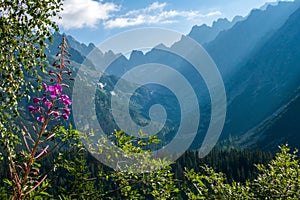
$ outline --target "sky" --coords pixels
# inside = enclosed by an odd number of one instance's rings
[[[57,21],[59,25],[61,32],[71,35],[78,41],[86,44],[93,43],[97,45],[103,41],[116,34],[133,29],[147,27],[158,27],[170,29],[187,35],[194,25],[200,25],[204,24],[211,25],[212,22],[220,18],[226,18],[230,20],[237,15],[243,16],[247,16],[252,9],[262,7],[264,4],[278,1],[276,0],[158,0],[156,1],[144,0],[64,0],[64,9],[59,15],[63,18]]]

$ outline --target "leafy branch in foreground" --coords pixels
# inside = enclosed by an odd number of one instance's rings
[[[158,143],[160,141],[155,136],[151,136],[146,139],[138,139],[132,136],[126,134],[122,131],[116,131],[109,138],[113,141],[115,141],[117,146],[122,150],[123,154],[119,156],[115,154],[117,152],[111,150],[109,145],[106,145],[106,139],[100,139],[95,149],[90,146],[89,150],[95,156],[100,155],[106,157],[107,161],[111,160],[112,163],[116,163],[116,168],[114,171],[110,170],[99,170],[97,178],[102,181],[100,192],[93,195],[101,199],[175,199],[179,190],[177,187],[177,180],[174,179],[174,175],[171,169],[171,162],[163,159],[151,158],[150,154],[150,150],[145,150],[144,148],[152,144]],[[85,143],[92,143],[96,140],[88,141],[88,137],[85,137]],[[139,134],[145,137],[146,135],[141,131]]]
[[[291,149],[286,145],[280,147],[280,153],[276,153],[276,158],[270,162],[267,166],[259,164],[256,166],[260,172],[258,176],[254,181],[253,186],[255,193],[258,198],[271,199],[300,199],[300,164],[298,156],[298,149],[291,153]]]
[[[13,110],[17,113],[17,104],[21,97],[23,97],[27,91],[34,88],[30,81],[25,79],[25,74],[27,73],[36,76],[40,81],[40,77],[37,76],[37,66],[43,67],[46,59],[44,52],[46,45],[46,39],[51,37],[51,31],[59,29],[51,19],[58,14],[62,7],[62,0],[56,0],[41,1],[37,0],[14,0],[6,1],[2,0],[0,3],[0,53],[1,57],[0,74],[0,108],[1,124],[3,119],[7,119],[6,112]],[[26,91],[23,90],[25,86]]]
[[[275,158],[266,166],[261,164],[255,165],[258,169],[259,173],[257,177],[254,181],[248,181],[244,184],[234,182],[230,184],[227,181],[226,176],[222,173],[215,172],[212,168],[205,166],[203,169],[204,173],[197,173],[193,170],[186,170],[185,174],[188,180],[186,187],[186,192],[189,199],[300,199],[300,164],[297,155],[298,151],[290,152],[290,148],[286,145],[280,147],[280,152],[276,154]]]
[[[41,83],[41,78],[38,74],[38,66],[43,71],[45,65],[46,57],[44,51],[47,47],[46,40],[51,38],[52,30],[59,30],[55,23],[52,19],[62,10],[62,0],[56,0],[41,1],[37,0],[2,0],[0,3],[0,82],[0,148],[5,147],[5,152],[0,154],[0,159],[8,158],[12,165],[11,171],[15,172],[22,169],[23,162],[19,166],[15,161],[21,156],[15,153],[16,146],[20,146],[21,142],[22,134],[16,134],[21,132],[22,126],[18,126],[17,122],[19,121],[18,114],[18,104],[23,97],[29,94],[29,92],[35,90],[34,84],[35,80],[27,78],[31,77]],[[19,181],[20,177],[13,175],[15,180]],[[7,199],[9,194],[5,193],[5,199]],[[12,182],[7,182],[12,184]]]

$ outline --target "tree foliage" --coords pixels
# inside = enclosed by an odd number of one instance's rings
[[[286,145],[280,147],[281,152],[277,154],[275,159],[271,161],[268,165],[262,165],[260,164],[256,165],[260,173],[254,182],[254,189],[258,198],[271,199],[300,199],[300,165],[299,160],[297,156],[298,151],[296,150],[290,154],[290,148]]]
[[[1,61],[0,66],[0,145],[4,145],[8,151],[13,151],[15,144],[20,143],[18,132],[20,132],[20,127],[16,124],[18,112],[17,106],[20,99],[34,89],[32,79],[27,78],[30,76],[41,82],[41,77],[37,75],[38,67],[43,68],[45,59],[44,50],[47,46],[45,42],[51,35],[52,30],[59,30],[52,19],[61,10],[62,0],[49,0],[45,1],[33,0],[0,0],[0,57]],[[4,156],[0,153],[0,159]]]
[[[191,199],[265,199],[300,199],[300,167],[299,160],[297,156],[297,150],[290,154],[290,148],[286,145],[280,147],[280,152],[276,154],[275,158],[267,165],[258,164],[256,166],[259,172],[258,176],[252,181],[247,181],[243,184],[234,181],[230,184],[227,180],[226,176],[222,172],[217,173],[212,168],[205,166],[203,168],[205,172],[204,174],[197,173],[193,170],[187,170],[185,174],[188,180],[187,189],[187,196]]]
[[[62,4],[62,0],[41,0],[0,0],[0,54],[1,58],[0,71],[0,118],[0,123],[1,133],[4,128],[3,124],[7,118],[8,111],[14,110],[15,114],[17,113],[17,104],[19,99],[31,89],[34,89],[29,79],[25,79],[25,75],[34,75],[38,80],[37,71],[36,66],[43,67],[46,57],[44,53],[46,46],[45,40],[50,38],[52,30],[58,30],[58,28],[52,20],[61,9]]]

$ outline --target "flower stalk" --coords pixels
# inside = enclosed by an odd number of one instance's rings
[[[55,144],[48,150],[50,145],[44,145],[44,143],[54,139],[56,139],[55,127],[59,126],[62,120],[68,120],[71,113],[69,106],[73,103],[72,102],[68,95],[63,93],[63,87],[70,87],[65,83],[61,83],[65,80],[74,80],[71,77],[71,69],[67,66],[65,62],[70,63],[68,50],[68,46],[66,40],[66,36],[64,35],[61,45],[57,48],[61,49],[57,55],[58,59],[53,64],[54,70],[49,70],[48,74],[50,77],[50,84],[42,83],[44,94],[40,97],[36,97],[32,99],[32,105],[28,106],[28,111],[30,114],[33,121],[32,124],[32,131],[30,131],[24,124],[21,133],[27,151],[22,150],[22,153],[25,157],[27,161],[23,162],[23,165],[16,165],[12,156],[10,159],[10,171],[11,177],[14,181],[13,192],[13,199],[20,199],[36,190],[46,179],[48,175],[40,176],[40,171],[34,166],[36,161],[52,152],[59,145]],[[35,132],[36,136],[32,137],[30,132]],[[35,185],[29,185],[33,183]]]

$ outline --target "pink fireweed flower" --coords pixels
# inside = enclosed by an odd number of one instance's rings
[[[63,102],[65,106],[68,106],[72,104],[72,101],[69,99],[65,99]]]
[[[28,107],[29,112],[40,112],[40,107],[38,106],[39,107],[29,106]]]
[[[38,106],[37,108],[36,106],[35,112],[40,112],[41,108]]]
[[[69,116],[65,113],[64,112],[61,116],[66,120],[70,119],[69,118]]]
[[[67,106],[68,106],[72,104],[72,102],[69,97],[70,96],[64,94],[60,96],[62,97],[60,99],[66,107]]]
[[[70,115],[71,112],[69,108],[63,108],[64,112],[68,115]]]
[[[50,75],[54,74],[55,73],[51,70],[49,70],[48,73]]]
[[[36,108],[33,106],[28,106],[29,113],[30,112],[35,111]]]
[[[54,111],[50,113],[56,118],[60,116],[60,114],[61,113],[57,112]]]
[[[38,119],[37,120],[43,123],[44,123],[45,120],[44,117],[40,116],[36,118]]]
[[[56,84],[52,86],[47,87],[49,88],[47,89],[51,92],[50,97],[52,98],[56,98],[56,96],[61,94],[62,90],[62,86],[60,84]]]
[[[38,103],[43,99],[39,98],[33,98],[33,103],[36,104]]]
[[[45,107],[46,105],[49,110],[52,106],[52,102],[51,102],[47,100],[48,101],[44,101]]]

